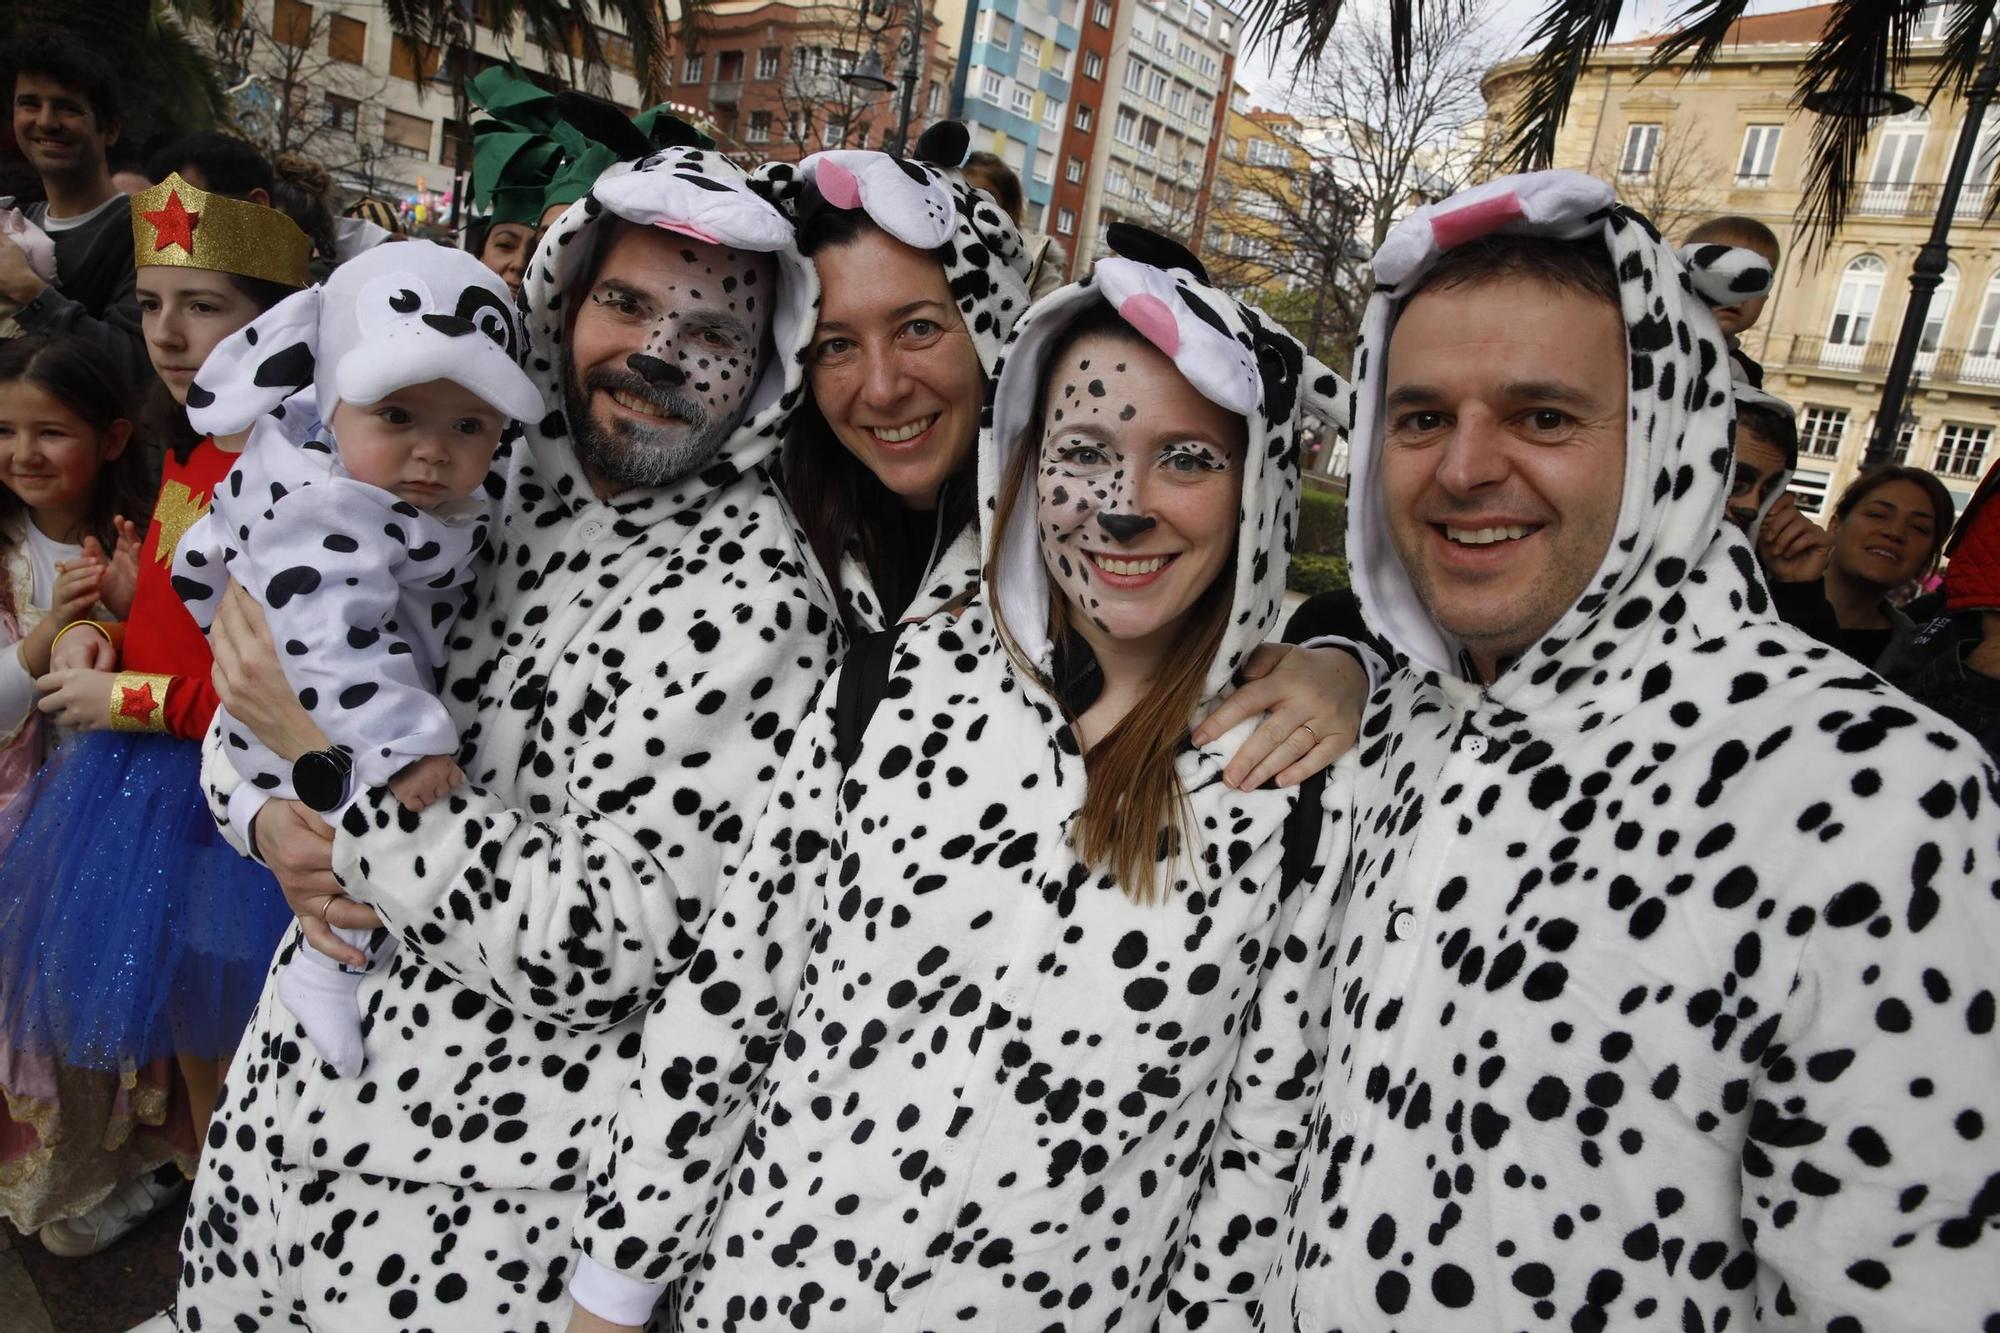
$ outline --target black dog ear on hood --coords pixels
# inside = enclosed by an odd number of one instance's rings
[[[970,149],[970,130],[962,123],[946,120],[937,122],[925,129],[916,142],[913,159],[947,170],[956,170],[964,165]]]
[[[1119,256],[1163,270],[1184,269],[1191,273],[1204,285],[1213,285],[1205,266],[1185,246],[1169,237],[1129,223],[1118,222],[1108,225],[1106,237],[1109,248]]]
[[[556,93],[557,114],[565,121],[593,141],[613,150],[621,162],[646,157],[655,147],[615,104],[589,94],[571,90]]]

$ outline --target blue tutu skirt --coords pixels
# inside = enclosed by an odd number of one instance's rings
[[[199,743],[163,735],[89,731],[62,745],[0,819],[0,1024],[16,1050],[47,1051],[73,1067],[114,1071],[174,1054],[214,1059],[233,1053],[259,995],[274,949],[293,918],[270,871],[238,854],[217,832],[199,786]]]

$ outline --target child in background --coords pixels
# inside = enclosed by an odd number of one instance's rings
[[[218,433],[253,427],[243,460],[211,509],[182,539],[174,563],[173,584],[201,625],[210,626],[232,579],[264,609],[291,685],[330,743],[287,764],[223,708],[218,719],[235,769],[247,781],[228,812],[250,847],[263,798],[293,799],[331,817],[358,791],[387,783],[408,809],[421,810],[457,785],[457,730],[437,691],[449,632],[462,606],[488,518],[482,487],[497,447],[514,420],[540,418],[542,397],[518,363],[520,346],[509,288],[473,255],[420,240],[368,250],[223,341],[206,360],[189,394],[191,422]],[[361,977],[385,964],[395,945],[388,931],[335,931],[354,951],[345,965],[310,948],[298,948],[280,976],[277,991],[324,1059],[344,1078],[359,1074],[364,1061],[357,999]]]
[[[104,551],[118,547],[122,516],[146,513],[150,506],[143,450],[132,446],[133,423],[124,411],[118,369],[84,339],[31,336],[0,342],[0,641],[12,650],[0,650],[0,811],[6,810],[41,763],[47,737],[37,710],[35,680],[50,671],[51,650],[62,627],[91,614],[111,573]]]
[[[199,787],[200,743],[216,708],[207,643],[168,583],[173,548],[235,463],[240,442],[192,435],[183,406],[196,368],[218,341],[306,283],[307,238],[279,212],[205,192],[173,176],[130,202],[138,306],[159,409],[148,421],[166,445],[158,497],[120,547],[139,541],[129,613],[122,624],[85,620],[60,627],[38,711],[70,733],[7,813],[16,833],[0,863],[0,1211],[57,1255],[76,1257],[100,1251],[170,1201],[194,1166],[227,1059],[235,1050],[290,912],[270,871],[244,859],[220,836]],[[34,1076],[54,1067],[54,1084]]]
[[[1775,286],[1781,253],[1778,239],[1769,227],[1753,218],[1737,215],[1727,215],[1708,219],[1689,233],[1683,248],[1703,246],[1732,246],[1753,250],[1770,264],[1772,276],[1771,286]],[[1756,388],[1762,389],[1763,367],[1741,348],[1740,336],[1756,324],[1766,303],[1769,288],[1764,292],[1733,305],[1718,307],[1713,312],[1729,347],[1732,360],[1732,378]]]

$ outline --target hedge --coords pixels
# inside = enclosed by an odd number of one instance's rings
[[[1348,565],[1344,558],[1332,555],[1305,553],[1293,555],[1288,569],[1287,588],[1309,596],[1346,589],[1349,585]]]
[[[1336,556],[1344,554],[1346,518],[1343,495],[1308,488],[1301,494],[1295,554]]]

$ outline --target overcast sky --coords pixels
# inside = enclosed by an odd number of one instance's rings
[[[1549,0],[1489,0],[1493,14],[1491,43],[1494,62],[1519,52]],[[1291,74],[1297,60],[1281,52],[1274,73],[1268,54],[1261,50],[1248,53],[1238,66],[1237,79],[1251,90],[1253,101],[1265,105],[1281,105],[1292,81]],[[1677,16],[1684,12],[1692,0],[1624,0],[1623,13],[1612,40],[1622,40],[1671,28]],[[1349,0],[1340,22],[1344,25],[1359,21],[1381,21],[1385,7],[1377,0]],[[1750,0],[1750,13],[1769,13],[1805,7],[1805,0]]]

